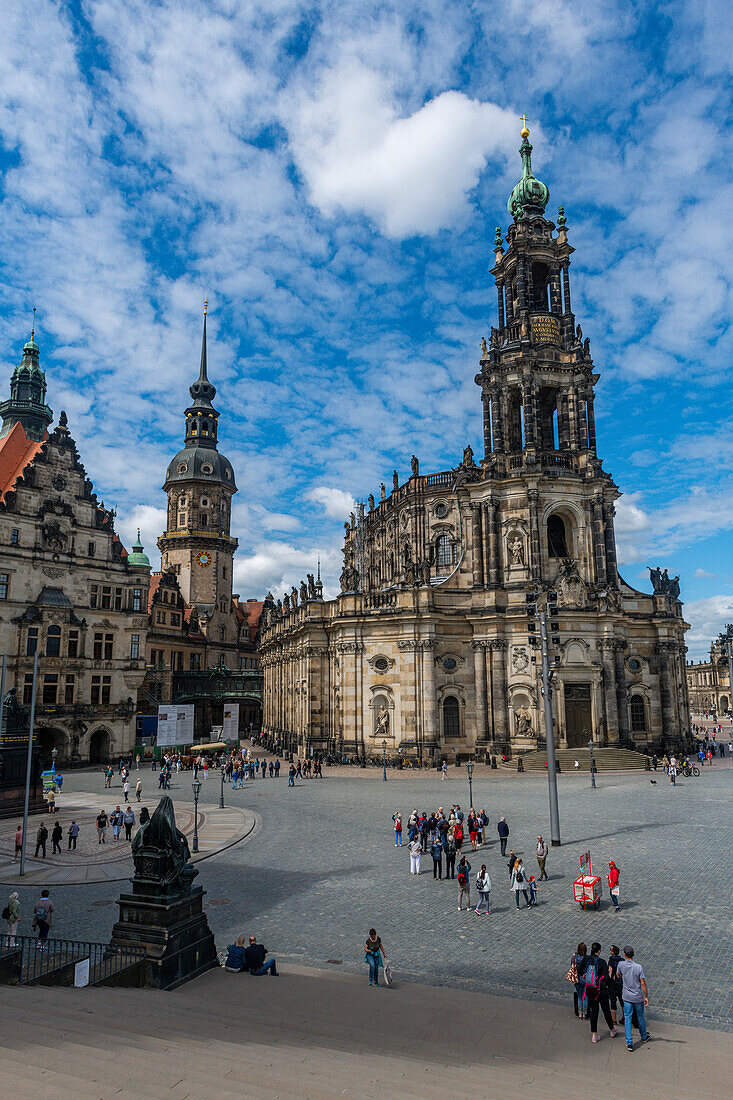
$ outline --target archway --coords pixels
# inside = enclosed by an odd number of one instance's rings
[[[51,768],[53,761],[53,748],[57,750],[56,765],[61,766],[65,761],[65,752],[66,738],[62,731],[42,727],[36,731],[36,743],[40,756],[42,768],[46,770]]]
[[[721,713],[726,713],[729,708],[729,703],[727,695],[721,695],[720,699],[720,703]]]
[[[109,762],[110,744],[110,734],[105,728],[99,728],[93,732],[90,738],[89,749],[89,760],[90,764],[103,764]]]

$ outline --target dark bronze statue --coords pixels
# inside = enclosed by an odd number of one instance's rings
[[[135,868],[135,880],[143,880],[154,883],[163,890],[174,891],[182,894],[190,892],[193,879],[199,873],[190,863],[191,855],[186,837],[176,826],[173,802],[169,796],[164,796],[150,819],[142,823],[132,842],[132,851]]]

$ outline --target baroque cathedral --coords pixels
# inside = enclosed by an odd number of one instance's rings
[[[477,463],[469,446],[455,468],[424,474],[413,456],[411,475],[402,485],[395,470],[391,492],[385,487],[346,522],[340,596],[327,602],[312,583],[265,607],[261,642],[265,732],[292,752],[332,751],[381,756],[383,750],[428,761],[543,749],[550,731],[544,728],[537,618],[540,605],[548,609],[556,745],[584,747],[592,736],[597,745],[644,748],[676,742],[689,734],[683,615],[678,582],[661,583],[662,571],[654,570],[652,594],[636,590],[618,574],[613,506],[620,493],[597,452],[593,389],[600,376],[572,309],[570,268],[572,252],[562,205],[555,224],[545,216],[549,189],[532,174],[530,134],[524,126],[521,146],[522,174],[507,203],[511,221],[505,235],[497,228],[492,272],[497,290],[497,324],[482,342],[477,382],[483,408],[483,455]]]

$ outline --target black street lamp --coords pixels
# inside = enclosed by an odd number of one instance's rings
[[[588,747],[590,752],[591,788],[596,789],[594,755],[594,742],[592,738],[588,743]],[[590,736],[587,730],[583,734]]]
[[[195,778],[192,783],[195,808],[195,816],[193,840],[193,844],[192,849],[195,854],[199,851],[198,838],[198,800],[202,784],[198,778]]]
[[[222,763],[221,768],[221,778],[220,795],[220,799],[219,808],[224,810],[224,781],[225,777],[226,765]]]
[[[472,777],[475,764],[472,760],[468,760],[466,764],[466,768],[468,776],[469,784],[469,808],[473,808],[472,785]]]
[[[383,748],[383,780],[385,781],[387,780],[386,767],[386,740],[383,740],[382,744]]]

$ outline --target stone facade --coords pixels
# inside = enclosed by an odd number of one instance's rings
[[[286,599],[267,609],[263,641],[265,731],[301,752],[311,747],[380,755],[383,746],[425,759],[544,747],[546,736],[539,675],[538,615],[543,605],[548,610],[556,743],[571,747],[586,744],[590,736],[603,745],[643,746],[678,741],[689,734],[684,633],[678,581],[655,569],[652,595],[635,590],[617,572],[613,506],[620,493],[597,454],[593,390],[599,376],[570,304],[570,246],[562,207],[556,225],[543,216],[548,190],[532,174],[528,134],[523,132],[523,175],[509,202],[513,220],[504,239],[497,229],[493,274],[498,294],[498,325],[483,343],[476,382],[482,395],[484,457],[478,465],[469,446],[456,468],[423,476],[413,456],[411,478],[402,485],[395,470],[390,494],[385,488],[346,523],[340,597],[327,602],[305,585],[305,599]]]
[[[34,656],[38,652],[36,731],[45,767],[51,764],[51,749],[57,749],[59,764],[101,761],[134,745],[136,696],[145,674],[149,566],[132,562],[114,530],[114,514],[97,500],[62,411],[57,427],[48,435],[51,411],[45,404],[45,378],[35,392],[21,394],[17,381],[40,374],[37,346],[32,336],[11,382],[11,399],[2,405],[4,421],[0,444],[0,652],[7,656],[6,689],[15,688],[18,700],[30,705]]]
[[[686,666],[686,673],[691,711],[696,714],[713,713],[720,717],[725,716],[732,707],[728,659],[719,641],[714,641],[710,648],[710,657],[709,661],[689,662]]]

